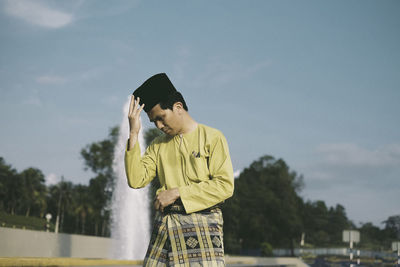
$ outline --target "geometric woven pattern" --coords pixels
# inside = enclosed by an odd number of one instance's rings
[[[216,236],[214,236],[214,239],[213,237],[212,242],[215,246],[220,247],[221,245],[221,240]]]
[[[199,243],[195,238],[191,237],[186,241],[186,243],[187,245],[192,248],[195,248],[198,243]]]
[[[166,213],[157,212],[150,242],[144,261],[144,266],[158,267],[163,266],[225,266],[224,255],[222,223],[223,225],[222,212],[218,207],[209,212],[203,213],[200,212],[188,214],[170,213]]]

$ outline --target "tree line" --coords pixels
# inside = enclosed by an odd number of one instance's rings
[[[265,155],[261,157],[244,170],[235,181],[235,192],[232,198],[226,201],[224,207],[224,232],[226,251],[234,254],[243,253],[267,255],[271,255],[273,248],[288,248],[293,249],[300,246],[301,237],[304,236],[305,247],[342,247],[346,245],[342,240],[342,230],[359,230],[361,238],[358,247],[375,250],[390,250],[392,241],[400,240],[400,215],[391,216],[385,220],[383,229],[369,222],[357,227],[347,216],[344,206],[338,204],[334,207],[328,207],[323,200],[312,201],[305,200],[299,195],[304,185],[302,176],[291,170],[284,160]]]
[[[75,234],[83,234],[110,237],[110,209],[109,205],[111,200],[114,177],[112,165],[114,150],[118,135],[118,126],[110,129],[108,137],[104,140],[90,144],[83,148],[80,153],[84,163],[84,168],[91,171],[96,175],[89,181],[88,185],[76,184],[66,180],[62,177],[60,182],[54,185],[45,185],[45,177],[40,169],[31,167],[19,172],[18,172],[0,156],[0,211],[13,215],[33,216],[42,218],[48,213],[52,214],[54,224],[58,225],[59,232]]]
[[[273,248],[292,248],[299,247],[301,236],[305,236],[305,247],[321,247],[344,246],[342,242],[342,231],[346,229],[358,229],[361,234],[360,247],[378,250],[388,250],[392,241],[400,239],[400,215],[390,216],[384,223],[384,229],[367,222],[357,227],[346,215],[345,207],[339,204],[334,207],[328,207],[323,200],[312,201],[304,199],[299,195],[304,186],[303,177],[290,169],[284,160],[265,155],[256,160],[243,170],[235,182],[235,194],[223,204],[225,249],[228,254],[254,254],[271,255]],[[9,214],[38,217],[43,218],[47,212],[53,214],[53,222],[57,225],[59,232],[110,237],[110,205],[115,177],[112,168],[114,149],[118,135],[118,126],[110,129],[108,137],[103,140],[89,144],[81,150],[84,168],[93,172],[95,176],[89,180],[88,185],[75,184],[63,178],[57,184],[46,186],[44,173],[35,167],[18,172],[0,156],[0,211]],[[144,134],[147,145],[160,133],[157,129],[150,129]],[[153,196],[159,182],[155,178],[151,185]]]

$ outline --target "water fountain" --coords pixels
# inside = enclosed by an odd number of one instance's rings
[[[118,259],[140,260],[144,258],[149,240],[150,236],[150,227],[149,196],[148,187],[143,189],[133,189],[128,186],[125,173],[124,162],[124,154],[129,131],[128,116],[130,97],[123,107],[123,118],[120,127],[120,131],[115,151],[113,166],[114,171],[116,175],[116,180],[111,207],[112,219],[111,236],[113,240],[113,244],[111,250],[111,258]],[[139,135],[139,142],[143,152],[145,145],[143,135],[143,123],[142,129]]]

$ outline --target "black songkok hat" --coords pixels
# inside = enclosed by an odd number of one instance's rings
[[[149,112],[154,106],[167,99],[169,95],[173,94],[177,91],[168,77],[165,73],[160,73],[153,76],[148,79],[139,87],[132,93],[135,97],[140,97],[140,105],[145,104],[144,108],[145,112]]]

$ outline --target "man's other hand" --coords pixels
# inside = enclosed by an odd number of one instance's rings
[[[170,205],[175,202],[175,200],[179,198],[180,196],[178,188],[174,188],[168,190],[162,191],[157,195],[155,199],[154,204],[155,209],[160,211],[163,212],[164,208]]]

